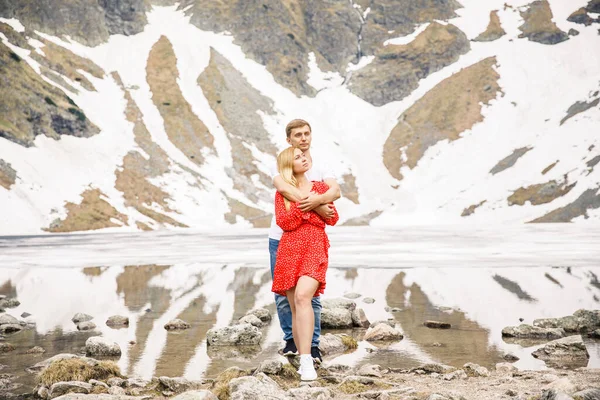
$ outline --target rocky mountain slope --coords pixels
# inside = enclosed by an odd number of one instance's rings
[[[249,1],[233,0],[139,1],[0,1],[0,234],[79,231],[95,229],[144,230],[184,227],[211,229],[231,226],[267,227],[272,214],[273,191],[268,172],[277,152],[286,146],[284,128],[291,118],[306,118],[314,128],[314,156],[327,160],[338,175],[344,196],[338,203],[343,225],[395,225],[454,223],[590,222],[600,219],[600,104],[600,55],[594,51],[600,44],[600,0],[517,0],[427,0]]]

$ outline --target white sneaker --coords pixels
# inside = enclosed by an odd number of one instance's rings
[[[318,376],[314,366],[312,358],[310,354],[302,355],[301,356],[299,372],[301,376],[301,381],[311,381],[316,380]]]

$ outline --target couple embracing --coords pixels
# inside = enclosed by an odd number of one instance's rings
[[[269,246],[271,270],[273,281],[272,290],[275,294],[275,298],[280,324],[286,343],[282,353],[287,356],[300,354],[300,370],[301,380],[313,380],[318,377],[313,364],[322,362],[319,348],[321,305],[320,296],[324,291],[326,284],[325,276],[328,265],[328,254],[329,242],[325,229],[325,225],[335,225],[338,220],[338,214],[333,204],[340,196],[340,189],[332,172],[319,160],[313,159],[310,152],[312,133],[310,123],[297,119],[290,122],[286,127],[286,136],[290,147],[282,151],[277,158],[277,169],[272,172],[274,185],[277,190],[275,197],[275,215],[269,231]]]

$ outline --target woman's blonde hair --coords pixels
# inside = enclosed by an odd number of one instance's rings
[[[298,188],[298,183],[294,175],[293,170],[294,153],[295,149],[294,147],[288,147],[279,154],[277,158],[277,163],[278,171],[283,180],[293,186]],[[289,203],[288,199],[284,197],[285,204],[287,209],[289,210]]]

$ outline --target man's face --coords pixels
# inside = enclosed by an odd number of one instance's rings
[[[303,152],[307,151],[310,147],[311,141],[312,140],[311,131],[308,125],[292,129],[290,135],[287,139],[287,142],[292,146],[298,148]]]

